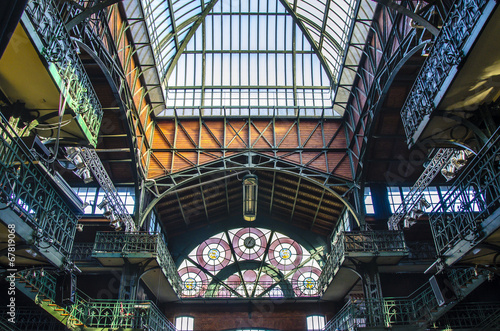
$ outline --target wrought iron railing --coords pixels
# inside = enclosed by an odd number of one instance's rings
[[[430,223],[438,256],[443,256],[461,240],[474,241],[481,235],[479,230],[482,222],[496,210],[500,207],[499,201],[500,197],[500,170],[498,166],[498,160],[500,156],[500,127],[474,158],[470,160],[455,180],[454,184],[443,197],[441,204],[436,205],[429,216]]]
[[[76,114],[77,120],[81,117],[86,127],[85,132],[87,129],[90,134],[89,143],[95,147],[103,114],[101,106],[93,87],[82,63],[76,51],[72,41],[58,13],[56,6],[52,0],[31,0],[26,7],[25,13],[33,26],[40,40],[41,54],[49,64],[49,68],[57,83],[61,92],[66,99],[69,106]]]
[[[66,330],[63,325],[47,313],[42,310],[33,307],[25,306],[16,306],[15,311],[15,316],[13,319],[15,323],[3,323],[6,325],[2,325],[0,320],[0,330],[7,330],[12,331],[23,330],[32,330],[55,331],[59,331]],[[5,314],[9,311],[3,307],[0,310],[0,316],[10,316]],[[6,328],[2,329],[1,326]]]
[[[71,257],[72,261],[93,261],[92,254],[94,246],[94,243],[74,243],[72,252]]]
[[[65,257],[69,257],[71,252],[78,218],[69,206],[52,185],[45,175],[35,163],[37,162],[27,147],[15,133],[14,129],[10,126],[5,118],[0,113],[0,201],[12,210],[26,223],[35,230],[35,244],[42,248],[53,248]]]
[[[176,331],[175,326],[168,320],[163,315],[153,302],[149,301],[127,300],[94,300],[86,304],[86,317],[83,323],[89,328],[124,328],[165,331]]]
[[[370,300],[360,300],[350,301],[344,306],[340,312],[329,321],[324,329],[325,331],[342,330],[353,330],[357,328],[382,327],[389,328],[393,326],[411,325],[414,326],[420,323],[426,324],[436,318],[439,307],[437,300],[430,283],[426,283],[408,297],[390,298],[384,298],[381,302]],[[463,269],[450,270],[449,275],[450,283],[454,289],[457,296],[455,303],[463,298],[467,294],[462,290],[474,281],[478,276],[473,268]],[[383,326],[379,320],[371,318],[369,312],[371,307],[373,312],[375,307],[384,309],[376,309],[384,312]]]
[[[415,143],[414,136],[425,117],[428,117],[433,111],[440,100],[435,100],[442,86],[453,67],[457,66],[463,60],[464,48],[468,40],[488,1],[486,0],[457,0],[433,45],[432,52],[425,62],[401,111],[401,115],[409,146]]]
[[[435,323],[435,327],[440,329],[447,328],[455,330],[455,329],[484,330],[491,330],[499,326],[498,322],[500,321],[500,302],[475,302],[473,303],[462,303],[456,306],[452,310],[448,312]]]
[[[325,326],[323,330],[326,331],[349,330],[355,330],[358,328],[363,328],[375,326],[376,325],[370,325],[368,311],[365,300],[356,300],[354,301],[350,301],[342,308],[340,312],[335,315]]]
[[[328,286],[345,259],[346,253],[370,253],[377,254],[383,252],[387,252],[407,254],[408,251],[402,231],[362,231],[344,232],[342,231],[336,235],[334,242],[332,244],[332,249],[322,270],[322,272],[318,280],[318,287],[320,291],[324,292]]]
[[[436,250],[433,241],[418,241],[416,242],[407,242],[407,244],[409,251],[408,257],[405,259],[410,260],[414,260],[418,261],[427,260],[436,260]]]
[[[159,265],[176,293],[180,294],[182,289],[181,284],[181,280],[178,274],[176,266],[160,233],[136,232],[98,232],[96,237],[92,255],[97,257],[101,254],[113,253],[128,254],[144,253],[145,252],[153,254],[156,258]]]
[[[75,303],[64,308],[58,307],[59,310],[63,309],[67,316],[66,321],[77,321],[79,325],[83,325],[87,328],[127,328],[142,329],[154,331],[176,331],[174,326],[151,301],[113,300],[94,300],[77,290],[75,297]],[[56,302],[56,288],[57,282],[56,277],[46,272],[42,277],[39,273],[34,275],[31,270],[21,272],[17,272],[18,276],[23,282],[28,283],[31,290],[37,292],[36,298],[39,300],[48,299],[50,303]],[[16,286],[22,286],[22,282],[16,282]],[[71,323],[67,326],[71,327]]]

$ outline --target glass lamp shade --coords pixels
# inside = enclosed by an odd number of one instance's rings
[[[243,177],[243,216],[245,221],[253,221],[256,219],[257,209],[257,203],[258,183],[258,179],[256,175],[247,175]]]

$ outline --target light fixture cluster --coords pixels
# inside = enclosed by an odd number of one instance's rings
[[[87,184],[93,181],[93,177],[90,170],[84,161],[81,153],[81,149],[78,147],[67,147],[66,150],[67,155],[66,158],[69,161],[75,166],[74,173],[83,180],[84,183]]]
[[[424,215],[425,210],[430,207],[431,207],[431,204],[423,197],[419,199],[419,200],[408,214],[404,217],[403,222],[404,229],[405,228],[409,228],[415,224],[420,217]]]
[[[468,157],[473,153],[467,150],[461,150],[458,154],[458,155],[451,157],[449,162],[441,169],[441,174],[445,177],[446,181],[449,181],[454,178],[459,171],[466,163],[468,158]]]
[[[100,210],[103,210],[103,216],[107,218],[110,222],[110,226],[116,230],[114,231],[118,231],[122,230],[122,223],[118,217],[117,217],[115,212],[108,199],[104,198],[97,206]]]

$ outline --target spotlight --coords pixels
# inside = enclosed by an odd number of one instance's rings
[[[449,170],[445,168],[444,168],[442,169],[441,170],[441,174],[445,177],[446,181],[449,181],[454,178],[455,174],[454,172]]]
[[[408,215],[404,217],[403,224],[404,228],[408,229],[416,223],[416,220]]]
[[[109,204],[106,204],[104,207],[104,209],[103,216],[107,218],[111,218],[112,214],[113,216],[113,211],[110,207]]]
[[[120,231],[122,230],[122,226],[121,222],[117,221],[119,222],[114,223],[112,226],[114,227],[115,231]]]
[[[85,168],[82,173],[83,180],[85,184],[87,184],[93,181],[93,178],[91,173],[89,169],[87,168]]]
[[[102,210],[109,202],[105,197],[97,206],[98,208]]]
[[[118,220],[116,216],[111,212],[107,215],[104,216],[107,217],[109,219],[110,223],[110,224],[114,224],[117,223]]]
[[[83,232],[83,226],[84,228],[83,224],[78,224],[76,229],[77,229],[78,232]]]
[[[83,159],[79,153],[73,157],[72,161],[76,167],[76,168],[81,169],[85,167],[85,163],[84,163]]]
[[[419,201],[420,206],[422,209],[426,209],[431,207],[431,205],[423,196]]]

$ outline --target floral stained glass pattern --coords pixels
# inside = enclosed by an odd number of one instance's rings
[[[310,252],[294,240],[282,234],[270,230],[259,228],[239,228],[222,232],[205,240],[194,249],[181,264],[178,271],[183,283],[182,297],[222,298],[269,297],[311,297],[318,296],[317,281],[321,273],[317,253]]]

